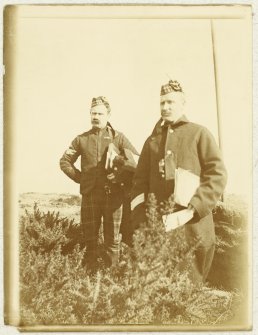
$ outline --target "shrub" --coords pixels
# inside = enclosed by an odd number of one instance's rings
[[[247,269],[248,259],[248,216],[246,204],[239,198],[231,195],[226,198],[224,202],[219,202],[214,211],[213,215],[215,224],[216,240],[216,247],[215,254],[211,270],[208,279],[212,284],[218,287],[222,287],[227,290],[232,290],[237,288],[247,292],[248,273]]]
[[[29,251],[33,251],[37,253],[43,253],[50,252],[54,248],[61,246],[62,251],[65,253],[72,249],[78,243],[83,245],[83,237],[80,225],[74,224],[74,221],[66,218],[61,218],[59,212],[53,212],[41,213],[38,208],[36,202],[33,209],[33,213],[29,213],[26,209],[25,215],[20,218],[20,241],[21,251],[27,252]]]
[[[101,262],[95,273],[90,272],[83,264],[84,253],[83,242],[80,236],[80,228],[65,218],[60,218],[58,213],[41,213],[35,205],[33,213],[27,213],[21,218],[20,225],[21,238],[20,259],[21,307],[21,318],[23,324],[175,324],[187,325],[194,324],[205,324],[210,325],[222,322],[232,317],[231,304],[234,296],[228,292],[220,296],[213,293],[213,291],[191,281],[188,275],[188,267],[191,261],[192,251],[184,242],[182,228],[167,234],[164,229],[154,197],[150,196],[148,206],[147,221],[141,225],[135,234],[132,248],[122,243],[121,259],[117,267],[111,268],[104,268]]]

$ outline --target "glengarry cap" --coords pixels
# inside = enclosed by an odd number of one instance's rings
[[[161,86],[161,90],[160,95],[164,95],[172,92],[183,92],[182,88],[179,82],[175,80],[171,80],[166,84]]]
[[[111,109],[108,101],[106,97],[102,96],[100,96],[92,99],[91,108],[92,108],[98,105],[105,105],[106,109],[107,107],[107,109],[109,113]]]

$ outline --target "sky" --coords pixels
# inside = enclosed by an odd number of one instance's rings
[[[123,132],[139,151],[159,118],[159,99],[160,87],[171,78],[180,82],[185,92],[186,100],[185,113],[189,120],[206,126],[213,134],[218,142],[220,133],[221,147],[229,176],[226,192],[245,195],[250,193],[251,171],[251,44],[250,23],[246,19],[212,19],[213,35],[211,33],[211,21],[206,13],[202,18],[194,17],[199,13],[185,14],[178,19],[172,8],[162,9],[156,17],[151,11],[114,9],[113,12],[86,7],[47,6],[40,8],[33,6],[18,6],[14,12],[14,18],[10,35],[10,45],[11,65],[6,70],[6,75],[11,77],[9,89],[12,103],[10,108],[6,113],[11,125],[9,135],[11,146],[10,154],[11,166],[10,173],[17,192],[79,193],[79,186],[65,176],[59,167],[59,160],[74,138],[90,128],[89,111],[92,97],[102,95],[107,97],[111,106],[111,123],[115,129]]]

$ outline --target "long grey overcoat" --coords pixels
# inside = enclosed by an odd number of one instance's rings
[[[184,226],[187,240],[199,239],[200,247],[209,248],[215,244],[215,238],[214,225],[212,215],[212,211],[223,192],[226,184],[227,176],[226,170],[222,160],[221,153],[212,135],[205,127],[188,121],[186,117],[182,116],[173,126],[162,126],[162,119],[159,120],[152,133],[147,139],[143,147],[133,181],[132,200],[138,195],[144,193],[146,198],[149,193],[154,193],[159,202],[167,199],[174,191],[174,184],[175,168],[179,167],[190,171],[200,177],[200,185],[191,199],[190,204],[196,209],[196,214],[192,220]],[[199,271],[206,277],[210,265],[204,264],[200,261],[198,266],[206,268]],[[160,163],[164,157],[164,172],[161,171]],[[205,258],[207,254],[200,256]],[[211,262],[212,258],[211,259],[207,262]]]

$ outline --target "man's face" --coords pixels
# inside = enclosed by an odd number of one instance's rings
[[[104,128],[107,124],[110,114],[105,106],[106,105],[98,105],[96,106],[91,108],[91,123],[94,128],[100,128],[98,129]]]
[[[165,120],[174,122],[181,117],[183,113],[184,103],[184,96],[182,92],[171,92],[167,94],[160,97],[160,106],[161,116],[163,120]]]

